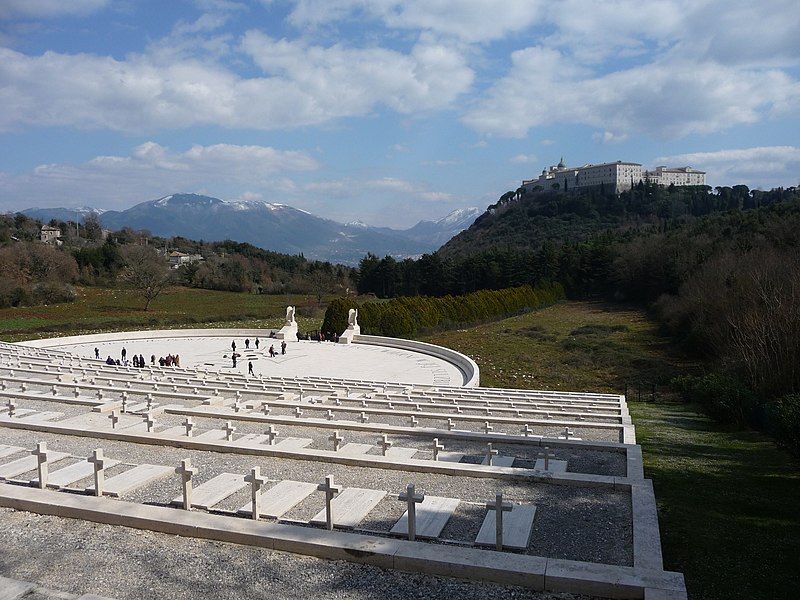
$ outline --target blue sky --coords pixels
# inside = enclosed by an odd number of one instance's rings
[[[469,205],[483,208],[563,157],[569,166],[620,160],[639,162],[646,167],[688,165],[707,172],[710,186],[743,184],[762,189],[800,184],[800,11],[793,0],[391,0],[1,0],[0,11],[0,212],[47,206],[122,208],[177,192],[203,193],[224,199],[280,202],[343,222],[358,220],[378,226],[407,227]]]

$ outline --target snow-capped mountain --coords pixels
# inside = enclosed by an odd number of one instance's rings
[[[249,243],[273,251],[291,254],[303,254],[308,258],[355,265],[369,252],[380,256],[389,255],[400,258],[432,252],[458,232],[469,226],[479,213],[478,209],[460,209],[437,221],[422,221],[407,231],[372,227],[361,222],[345,224],[322,218],[284,204],[255,201],[228,201],[196,194],[173,194],[158,199],[138,204],[124,211],[106,211],[98,216],[104,228],[116,230],[126,227],[136,230],[149,230],[151,234],[165,237],[180,236],[192,239],[215,241],[228,239]],[[36,209],[38,214],[25,213],[46,222],[53,218],[66,221],[75,219],[76,209]]]

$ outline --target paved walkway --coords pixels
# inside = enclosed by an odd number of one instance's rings
[[[181,367],[233,371],[246,375],[251,361],[256,375],[287,377],[302,377],[309,376],[351,378],[399,383],[460,386],[464,385],[464,375],[455,365],[440,358],[408,350],[359,344],[338,344],[330,342],[288,341],[286,355],[280,355],[280,339],[260,338],[260,348],[256,350],[254,337],[250,337],[250,349],[245,349],[245,338],[204,336],[192,337],[157,337],[125,340],[121,339],[105,340],[101,336],[83,336],[79,343],[74,337],[67,343],[60,343],[58,339],[36,341],[37,346],[50,348],[89,358],[94,358],[94,348],[98,348],[103,361],[109,356],[120,360],[122,347],[126,348],[128,360],[132,359],[133,353],[141,354],[149,364],[152,356],[179,355]],[[238,355],[236,368],[232,367],[231,344],[235,340]],[[270,345],[274,345],[277,356],[271,359],[269,352]]]

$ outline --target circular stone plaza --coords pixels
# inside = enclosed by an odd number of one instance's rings
[[[653,485],[643,475],[641,454],[623,396],[597,393],[481,388],[478,367],[470,358],[448,349],[413,341],[343,333],[342,343],[298,341],[281,330],[173,330],[107,334],[0,344],[0,598],[153,598],[610,598],[685,599],[683,575],[663,570]]]

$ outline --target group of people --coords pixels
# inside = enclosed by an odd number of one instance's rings
[[[146,360],[142,354],[133,353],[129,362],[127,350],[124,346],[120,352],[121,359],[115,359],[109,354],[105,362],[110,365],[126,366],[131,365],[135,368],[142,368],[146,366]],[[165,357],[156,358],[155,353],[150,356],[150,365],[155,366],[157,362],[159,366],[171,366],[180,367],[180,356],[177,354],[174,355],[170,354]],[[98,347],[94,347],[95,358],[100,360],[100,351]]]
[[[231,353],[232,367],[236,369],[237,363],[237,359],[242,355],[236,352],[237,345],[235,339],[231,343]],[[271,358],[274,358],[278,354],[275,348],[274,344],[270,344],[268,351]],[[286,355],[287,345],[286,340],[282,340],[280,346],[280,351],[281,355]],[[255,375],[252,360],[248,360],[248,375]],[[250,350],[250,339],[246,338],[244,341],[245,350]],[[258,350],[260,346],[260,341],[257,336],[254,341],[255,350]]]

